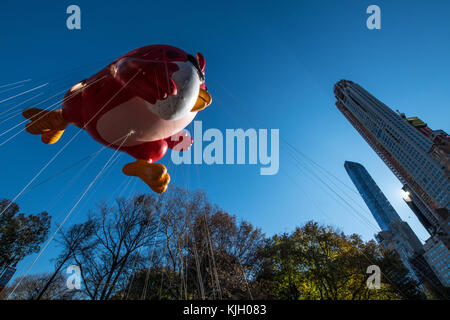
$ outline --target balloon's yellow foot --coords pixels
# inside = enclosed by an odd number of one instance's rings
[[[125,175],[130,176],[134,176],[138,177],[144,181],[152,190],[158,193],[164,193],[166,190],[170,181],[170,176],[167,172],[166,168],[163,164],[157,163],[150,163],[144,160],[139,160],[125,165],[122,170]]]
[[[55,143],[59,140],[67,126],[68,122],[63,118],[62,113],[62,109],[54,110],[50,111],[36,108],[30,108],[23,111],[22,113],[24,117],[30,120],[26,125],[26,131],[32,134],[40,134],[42,142],[47,144],[51,144]]]

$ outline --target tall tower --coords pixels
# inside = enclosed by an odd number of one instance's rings
[[[381,229],[376,238],[383,247],[394,250],[398,253],[402,262],[419,281],[429,286],[436,288],[440,288],[443,282],[433,270],[424,257],[424,249],[422,244],[408,224],[402,220],[365,168],[361,164],[353,162],[346,161],[344,166],[349,176],[359,192]]]
[[[377,222],[382,231],[392,231],[390,226],[393,221],[401,221],[400,217],[367,171],[361,164],[354,162],[346,161],[344,166],[348,174]]]
[[[450,197],[449,149],[450,141],[447,134],[440,130],[428,132],[428,136],[424,130],[420,120],[415,118],[408,118],[396,113],[356,83],[346,80],[341,80],[335,85],[334,92],[337,100],[336,105],[343,114],[404,185],[404,189],[410,201],[409,205],[414,207],[414,211],[420,220],[431,234],[440,234],[448,246]]]

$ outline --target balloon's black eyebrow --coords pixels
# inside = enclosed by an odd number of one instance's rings
[[[200,67],[197,59],[192,55],[188,54],[187,56],[189,61],[194,65],[197,70],[202,81],[204,81],[204,76],[203,72]]]

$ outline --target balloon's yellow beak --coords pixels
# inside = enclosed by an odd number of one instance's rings
[[[204,109],[211,104],[212,100],[212,98],[210,94],[207,91],[200,88],[199,94],[196,102],[194,106],[191,110],[191,112],[196,112],[200,111]]]

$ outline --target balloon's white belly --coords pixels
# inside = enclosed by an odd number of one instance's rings
[[[194,119],[196,112],[189,112],[181,118],[176,120],[164,120],[150,110],[151,105],[146,101],[139,97],[135,97],[105,113],[98,121],[96,126],[98,134],[107,142],[114,145],[133,146],[141,144],[146,142],[164,139],[173,135],[179,132],[184,128]]]

